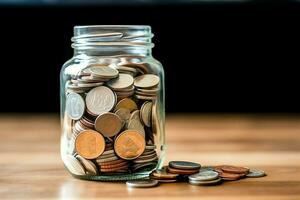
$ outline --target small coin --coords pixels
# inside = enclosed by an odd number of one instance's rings
[[[159,77],[153,74],[145,74],[140,76],[139,76],[135,78],[134,83],[135,86],[141,88],[152,88],[158,85],[159,83]]]
[[[222,165],[224,166],[221,166],[222,171],[230,173],[243,174],[247,174],[249,172],[249,168],[244,167],[240,167],[227,165]]]
[[[90,90],[86,96],[86,105],[88,110],[94,114],[99,115],[111,111],[114,106],[116,102],[116,98],[114,92],[112,91],[107,87],[103,86],[99,86]]]
[[[248,177],[254,178],[266,176],[266,174],[263,170],[255,169],[250,169],[248,174],[245,176]]]
[[[97,162],[98,164],[102,166],[107,165],[115,165],[120,163],[129,162],[127,160],[119,159],[118,160],[103,162]]]
[[[221,183],[222,181],[222,179],[221,178],[217,178],[217,179],[206,181],[199,181],[189,180],[189,183],[193,185],[199,185],[197,186],[204,185],[216,185]]]
[[[104,162],[114,161],[119,159],[119,158],[115,156],[111,156],[113,157],[103,158],[98,157],[96,160],[96,161],[98,164]]]
[[[156,96],[150,96],[138,95],[134,95],[135,98],[143,100],[155,100],[156,98]]]
[[[131,112],[138,109],[138,108],[137,104],[131,99],[129,98],[125,98],[121,100],[117,103],[117,104],[115,108],[115,110],[117,110],[121,108],[123,108],[127,109]]]
[[[85,109],[85,103],[83,99],[79,94],[75,93],[71,93],[67,95],[66,106],[66,111],[68,115],[71,119],[77,120],[81,118],[84,113]]]
[[[97,168],[95,164],[91,161],[84,158],[79,155],[76,155],[76,157],[84,167],[86,171],[87,174],[92,175],[97,175]]]
[[[71,155],[64,155],[63,159],[64,161],[64,163],[66,167],[72,174],[79,175],[85,175],[85,170],[81,163],[73,156]]]
[[[93,74],[92,75],[105,78],[113,78],[117,77],[119,72],[115,69],[106,65],[101,66],[97,65],[99,66],[95,66],[89,67],[89,71]]]
[[[217,172],[213,171],[202,171],[202,172],[200,171],[199,173],[195,174],[189,176],[189,180],[196,181],[206,181],[213,180],[217,178],[218,178],[219,174]]]
[[[122,158],[127,160],[131,160],[135,159],[141,155],[144,152],[145,148],[145,140],[143,136],[137,131],[133,130],[126,130],[119,134],[115,141],[114,146],[115,151],[118,156]]]
[[[140,113],[140,117],[145,125],[145,126],[149,127],[151,126],[151,122],[152,108],[152,102],[146,102],[142,105]]]
[[[123,123],[120,117],[114,113],[112,113],[108,112],[100,115],[96,118],[95,125],[95,129],[101,133],[106,137],[112,137],[120,132],[121,129],[123,125]]]
[[[179,169],[173,168],[168,166],[167,169],[168,172],[171,173],[185,175],[189,175],[194,174],[199,172],[199,170],[196,170],[192,169],[194,170],[188,169]]]
[[[87,159],[92,159],[96,158],[101,155],[104,151],[105,147],[105,141],[102,135],[99,133],[95,131],[91,130],[84,130],[86,131],[82,131],[76,138],[75,143],[76,152],[81,156]]]
[[[129,120],[127,128],[129,130],[134,130],[138,131],[145,139],[145,132],[143,124],[141,123],[139,119],[131,119],[133,120]]]
[[[239,174],[233,173],[221,172],[220,174],[219,172],[219,177],[220,177],[224,180],[237,180],[245,176],[245,174]]]
[[[163,167],[162,169],[153,171],[151,174],[154,178],[155,177],[161,179],[177,179],[179,175],[178,174],[168,173],[167,171],[167,167]]]
[[[170,167],[178,169],[182,169],[195,170],[199,170],[201,167],[201,165],[197,163],[185,161],[170,161],[169,164]]]
[[[122,119],[125,124],[129,119],[131,115],[129,109],[123,108],[121,108],[117,110],[116,109],[115,114],[116,114]]]
[[[123,89],[131,87],[133,84],[134,80],[132,76],[128,74],[124,74],[120,73],[118,77],[107,82],[107,84],[110,88],[115,89]]]
[[[144,188],[153,187],[158,185],[158,181],[156,180],[150,180],[146,179],[148,180],[137,180],[127,181],[126,184],[128,187],[140,188]]]
[[[106,168],[108,169],[104,168],[106,169],[100,168],[101,173],[102,172],[113,172],[121,170],[128,170],[129,166],[128,165],[124,165],[126,166],[123,166],[115,168]]]
[[[122,160],[124,161],[116,164],[110,165],[100,165],[100,168],[103,169],[109,169],[120,168],[126,166],[128,167],[128,161],[126,161]]]

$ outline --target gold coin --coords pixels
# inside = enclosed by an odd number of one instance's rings
[[[137,131],[133,130],[127,130],[125,131],[124,131],[116,138],[114,146],[115,151],[118,156],[124,159],[129,160],[130,160],[134,159],[138,157],[144,152],[145,148],[145,140],[143,136]]]
[[[125,98],[123,99],[117,103],[116,108],[115,106],[115,110],[119,110],[117,109],[123,108],[127,109],[131,112],[138,109],[137,105],[132,99],[128,98]]]
[[[121,119],[117,114],[108,112],[109,113],[107,113],[100,115],[96,118],[95,125],[95,129],[101,133],[106,137],[111,137],[119,133],[123,125],[123,123]]]
[[[104,138],[101,134],[96,131],[90,130],[84,130],[86,131],[82,131],[76,138],[75,143],[75,148],[77,153],[81,156],[87,159],[94,159],[101,155],[104,151],[105,147],[105,142]]]
[[[139,88],[151,88],[157,86],[159,83],[159,77],[153,74],[145,74],[140,76],[139,76],[135,78],[134,83],[135,86]]]

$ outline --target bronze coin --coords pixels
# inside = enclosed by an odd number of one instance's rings
[[[186,169],[182,170],[184,169],[179,169],[168,167],[167,168],[167,172],[175,174],[188,175],[194,174],[199,172],[199,170],[190,170]]]
[[[110,169],[119,168],[124,166],[128,166],[128,162],[126,161],[122,162],[121,162],[117,164],[111,165],[99,165],[100,167],[100,169]]]
[[[98,164],[102,166],[109,165],[113,165],[125,162],[129,162],[127,160],[119,159],[118,160],[103,162],[98,162]]]
[[[178,174],[168,173],[167,168],[168,167],[164,167],[160,170],[156,170],[151,173],[151,176],[159,179],[175,179],[179,176]]]
[[[249,168],[243,167],[232,166],[228,165],[223,165],[225,166],[221,166],[222,171],[230,173],[243,174],[248,174],[249,172]]]
[[[106,137],[111,137],[119,133],[123,125],[122,121],[120,117],[114,113],[112,113],[108,112],[98,116],[95,122],[95,129],[101,133]]]
[[[145,148],[145,140],[143,136],[137,131],[133,130],[125,130],[127,131],[123,131],[116,139],[114,144],[114,148],[117,155],[122,158],[127,160],[131,160],[135,159],[141,155],[144,152]]]
[[[223,173],[219,173],[219,177],[220,177],[225,180],[237,180],[245,176],[247,174],[241,174],[231,173],[221,172]]]
[[[104,151],[105,147],[105,141],[102,135],[99,133],[95,131],[91,130],[84,130],[86,131],[82,131],[76,138],[75,143],[75,148],[77,153],[81,156],[87,159],[94,159],[101,155]]]

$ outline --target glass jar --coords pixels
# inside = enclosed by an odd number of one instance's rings
[[[65,166],[74,177],[82,179],[106,181],[118,181],[138,179],[148,177],[151,172],[162,167],[165,151],[165,130],[164,73],[162,65],[150,55],[154,44],[150,41],[153,36],[150,26],[103,25],[105,26],[75,26],[73,40],[74,56],[63,65],[60,76],[61,116],[61,156]]]

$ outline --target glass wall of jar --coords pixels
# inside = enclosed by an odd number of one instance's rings
[[[151,41],[152,35],[150,26],[75,26],[72,46],[74,50],[74,56],[63,65],[60,76],[61,88],[61,156],[65,166],[72,175],[78,178],[91,180],[110,181],[129,180],[147,177],[152,170],[161,168],[165,152],[165,136],[164,73],[162,65],[152,57],[151,51],[154,45]]]

